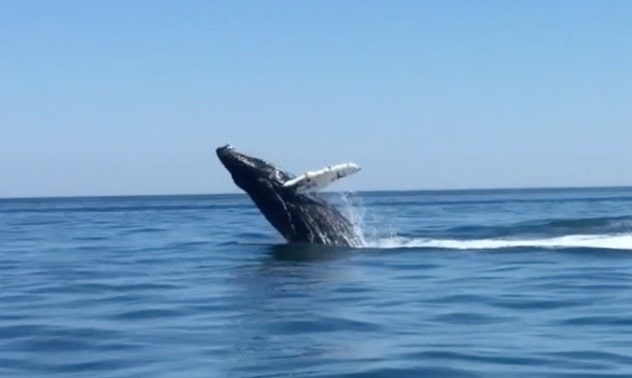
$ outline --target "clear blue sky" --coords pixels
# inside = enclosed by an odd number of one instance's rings
[[[0,197],[31,196],[191,193],[233,192],[238,190],[214,155],[214,148],[229,142],[241,150],[266,158],[296,173],[334,163],[353,160],[363,166],[363,171],[340,187],[361,190],[620,185],[632,185],[632,1],[84,1],[0,1]]]

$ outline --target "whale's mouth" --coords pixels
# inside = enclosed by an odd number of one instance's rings
[[[240,173],[246,173],[239,171],[249,170],[247,171],[256,170],[262,170],[270,167],[270,164],[260,159],[256,158],[237,152],[232,145],[228,144],[227,145],[217,148],[216,152],[218,157],[227,170],[233,174]]]
[[[246,166],[253,167],[253,164],[249,161],[248,157],[237,152],[235,150],[233,146],[229,144],[218,148],[217,148],[216,152],[218,157],[224,166],[232,173],[239,169],[245,168]]]
[[[226,161],[231,158],[231,155],[233,155],[235,151],[233,146],[229,144],[225,144],[227,145],[220,147],[216,149],[216,153],[221,162],[225,165],[226,165]]]
[[[286,181],[290,176],[273,165],[261,159],[250,156],[236,151],[232,145],[228,144],[216,149],[217,156],[221,162],[231,175],[235,183],[242,189],[252,195],[256,192],[260,190],[262,185],[269,185],[281,187],[282,183]]]

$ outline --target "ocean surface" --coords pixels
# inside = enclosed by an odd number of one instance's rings
[[[366,240],[363,248],[347,249],[285,244],[245,195],[32,199],[0,200],[0,377],[395,377],[406,376],[453,377],[525,376],[544,377],[632,377],[632,188],[587,189],[332,193],[327,196],[356,221]]]

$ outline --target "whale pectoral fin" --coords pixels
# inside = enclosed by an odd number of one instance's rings
[[[330,166],[314,171],[309,171],[293,179],[287,181],[282,185],[287,188],[293,189],[299,192],[311,192],[320,190],[326,187],[335,181],[358,172],[362,169],[357,164],[351,163],[344,163]]]

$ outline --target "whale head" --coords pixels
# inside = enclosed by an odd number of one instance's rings
[[[258,158],[252,157],[236,151],[230,144],[217,148],[216,152],[218,157],[224,166],[230,173],[236,185],[251,196],[262,191],[279,191],[283,189],[283,183],[292,178],[292,175],[288,174],[272,164]]]
[[[231,175],[234,182],[237,186],[247,193],[269,222],[287,239],[291,239],[292,224],[287,208],[287,199],[292,199],[296,196],[294,192],[284,187],[283,183],[292,178],[292,175],[265,161],[236,151],[230,144],[216,149],[218,158]]]

